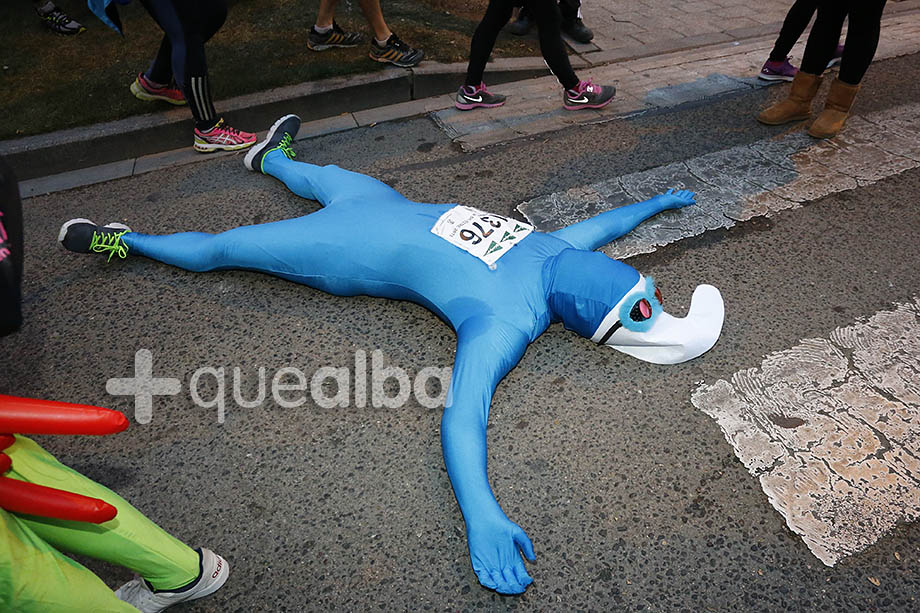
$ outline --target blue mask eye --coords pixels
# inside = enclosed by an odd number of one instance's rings
[[[634,332],[642,333],[648,331],[657,319],[658,314],[662,311],[662,306],[659,298],[660,294],[651,279],[647,279],[647,284],[645,290],[634,294],[629,302],[625,302],[621,307],[620,318],[623,327]]]

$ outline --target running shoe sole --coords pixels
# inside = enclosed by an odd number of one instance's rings
[[[315,41],[311,38],[315,35],[318,36],[325,36],[322,34],[318,34],[311,28],[307,41],[307,47],[314,51],[321,51],[333,48],[351,48],[363,43],[362,37],[352,32],[346,32],[342,30],[333,22],[333,30],[325,34],[326,40],[320,41]],[[350,36],[351,42],[348,41]]]
[[[178,100],[164,96],[150,93],[150,92],[141,86],[137,80],[131,84],[130,89],[131,93],[138,99],[146,101],[163,101],[178,106],[187,105],[186,99]]]
[[[245,149],[253,146],[256,142],[247,143],[243,143],[232,145],[198,142],[197,139],[193,146],[195,150],[203,153],[207,153],[219,151],[236,151]]]
[[[307,46],[310,50],[319,52],[325,50],[332,48],[350,48],[358,46],[360,43],[359,42],[348,44],[329,43],[317,44],[313,44],[308,39]]]
[[[604,107],[608,105],[612,102],[615,97],[615,92],[610,98],[602,102],[598,103],[590,103],[574,105],[569,105],[565,101],[563,105],[564,109],[572,111],[576,110],[587,109],[599,109]]]
[[[52,33],[63,36],[68,36],[77,35],[86,31],[86,28],[83,26],[77,29],[73,29],[67,30],[56,28],[52,26],[47,26]]]
[[[276,130],[286,121],[291,118],[295,118],[300,119],[296,114],[289,114],[277,120],[271,127],[262,143],[257,144],[248,152],[244,158],[244,166],[251,171],[257,171],[253,164],[253,160],[270,145],[276,146],[278,143],[272,143]],[[296,133],[291,137],[296,139]]]
[[[471,103],[467,104],[458,102],[455,102],[455,107],[460,110],[472,110],[476,108],[492,108],[501,106],[505,104],[505,101],[494,103]]]
[[[790,82],[794,80],[794,76],[779,75],[770,75],[762,73],[758,73],[758,78],[765,81],[775,82],[776,81],[785,81]]]
[[[398,67],[408,68],[417,66],[422,60],[423,56],[412,61],[408,61],[404,59],[400,59],[392,60],[375,56],[373,52],[369,52],[369,56],[372,60],[383,63],[389,63]]]
[[[575,111],[585,109],[600,109],[605,107],[612,102],[613,98],[612,98],[604,102],[596,104],[588,104],[576,106],[572,106],[565,104],[563,105],[565,110]]]

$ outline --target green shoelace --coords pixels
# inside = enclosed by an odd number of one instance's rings
[[[292,137],[289,133],[285,132],[278,146],[275,147],[265,152],[262,157],[260,165],[263,172],[264,172],[264,161],[268,154],[269,153],[276,150],[280,150],[287,158],[293,160],[296,156],[296,154],[292,148]]]
[[[294,159],[296,156],[296,154],[292,148],[292,137],[289,133],[285,132],[283,137],[277,148],[281,150],[284,155],[289,159]]]
[[[94,232],[89,248],[91,252],[100,253],[108,253],[108,257],[107,261],[110,261],[114,255],[118,255],[122,259],[127,258],[129,247],[121,240],[123,235],[127,233],[127,229],[116,233],[110,233]]]

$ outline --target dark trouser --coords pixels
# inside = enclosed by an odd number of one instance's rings
[[[572,68],[561,37],[559,9],[555,2],[544,0],[524,0],[524,7],[534,19],[538,29],[541,53],[549,68],[566,89],[574,88],[579,81]],[[476,30],[472,39],[469,65],[465,84],[475,86],[482,82],[485,67],[499,33],[509,20],[516,2],[512,0],[490,0],[485,15]]]
[[[778,37],[768,59],[781,62],[787,58],[792,48],[804,31],[818,7],[819,0],[796,0],[786,15]]]
[[[564,23],[573,23],[578,16],[578,12],[581,4],[580,0],[560,0],[558,4],[560,11],[563,24]]]
[[[225,0],[141,0],[142,4],[165,33],[158,52],[146,74],[149,79],[157,83],[165,84],[173,80],[181,87],[194,117],[197,129],[204,130],[214,126],[219,118],[213,106],[203,45],[222,27],[227,15]]]
[[[563,24],[573,23],[578,16],[578,12],[581,5],[581,0],[559,0],[558,4]],[[520,14],[529,14],[526,8],[522,8]]]
[[[22,210],[17,181],[12,171],[4,160],[0,157],[0,337],[16,331],[22,323],[21,308],[21,286],[23,262]],[[10,355],[3,359],[13,359]]]
[[[880,33],[880,21],[886,0],[820,0],[818,8],[818,14],[807,43],[801,69],[810,74],[822,74],[833,55],[840,36],[844,19],[848,17],[848,30],[838,78],[849,85],[859,85],[876,52]]]

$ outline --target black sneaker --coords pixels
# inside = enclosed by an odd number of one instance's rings
[[[65,13],[51,2],[47,2],[44,6],[36,8],[36,12],[42,20],[45,26],[55,33],[66,35],[75,35],[85,31],[85,27],[71,18]]]
[[[506,96],[489,92],[483,82],[477,86],[464,85],[460,88],[456,96],[455,103],[456,108],[463,110],[470,110],[482,107],[488,108],[502,106],[506,100]]]
[[[518,36],[522,36],[528,34],[535,24],[526,10],[522,8],[517,19],[508,25],[507,28],[510,33]]]
[[[108,254],[109,261],[116,255],[123,259],[127,257],[128,247],[122,239],[123,235],[132,231],[129,227],[120,223],[109,223],[101,228],[88,219],[79,218],[68,221],[61,227],[58,239],[65,249],[78,253],[97,253]]]
[[[334,20],[331,31],[321,34],[312,26],[308,38],[307,45],[311,50],[318,51],[339,47],[355,47],[363,41],[363,37],[360,33],[350,32],[345,32]]]
[[[611,102],[617,89],[613,86],[602,86],[593,84],[591,80],[586,81],[580,81],[575,88],[564,90],[564,107],[566,110],[595,109],[602,108]]]
[[[577,18],[572,21],[562,23],[561,29],[564,33],[568,34],[571,38],[580,43],[585,44],[589,42],[593,39],[594,35],[592,30],[585,26],[581,18]]]
[[[420,63],[424,56],[423,51],[414,49],[397,37],[396,34],[391,34],[389,38],[384,46],[379,46],[375,40],[371,40],[371,47],[369,55],[371,59],[381,62],[388,62],[400,67],[412,67]]]
[[[297,115],[289,114],[276,121],[268,132],[265,140],[252,148],[244,158],[244,164],[247,170],[264,172],[262,168],[262,162],[266,155],[272,151],[279,150],[289,159],[293,159],[296,155],[291,147],[292,142],[300,127],[301,121]]]

